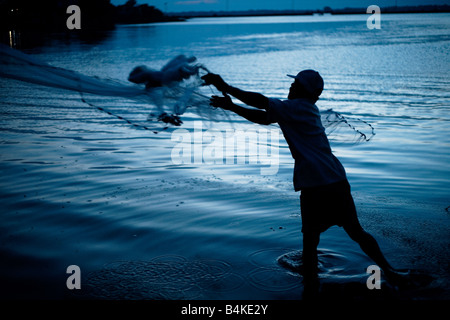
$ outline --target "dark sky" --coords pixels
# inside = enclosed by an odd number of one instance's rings
[[[339,0],[317,0],[313,1],[297,0],[137,0],[138,4],[142,4],[146,3],[154,6],[163,11],[169,12],[192,11],[210,11],[233,10],[266,9],[274,9],[278,10],[287,9],[321,9],[326,6],[333,8],[356,7],[367,7],[373,4],[377,5],[381,7],[399,5],[399,6],[412,5],[445,4],[450,4],[450,0]],[[127,0],[110,0],[115,5],[124,4]]]

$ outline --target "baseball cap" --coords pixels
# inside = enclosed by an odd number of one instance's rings
[[[319,73],[317,71],[313,70],[304,70],[295,75],[286,75],[297,80],[301,83],[308,92],[314,96],[319,97],[322,92],[324,87],[324,83],[323,79]]]

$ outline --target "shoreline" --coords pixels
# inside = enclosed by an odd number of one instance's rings
[[[340,15],[367,14],[367,8],[347,8],[334,9],[327,6],[322,9],[308,10],[264,10],[222,11],[198,11],[164,12],[152,6],[144,5],[135,5],[131,7],[127,5],[117,6],[111,4],[103,6],[83,7],[83,25],[75,31],[82,32],[94,32],[110,30],[119,25],[151,23],[182,22],[190,18],[215,17],[251,17],[260,16],[264,17],[275,16]],[[26,31],[41,31],[45,33],[59,31],[67,31],[74,32],[66,27],[67,13],[59,7],[48,6],[43,8],[30,6],[15,6],[6,2],[0,5],[0,30],[7,31],[15,30]],[[397,6],[380,7],[381,13],[386,14],[419,13],[450,13],[450,5],[439,5]]]
[[[333,9],[329,7],[325,7],[324,9],[308,10],[257,10],[235,11],[199,11],[173,12],[168,12],[164,14],[168,17],[174,17],[184,19],[210,17],[243,17],[266,16],[293,16],[316,15],[326,15],[367,14],[367,8],[353,8]],[[446,13],[450,12],[450,5],[429,5],[425,6],[399,6],[381,7],[381,13],[387,14],[430,13]]]

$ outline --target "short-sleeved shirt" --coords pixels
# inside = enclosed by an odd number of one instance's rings
[[[293,182],[295,191],[299,191],[306,188],[328,185],[346,179],[345,169],[340,162],[333,154],[323,126],[322,125],[319,111],[316,105],[305,99],[293,99],[287,100],[269,99],[269,105],[267,109],[269,120],[278,123],[287,142],[295,162]]]

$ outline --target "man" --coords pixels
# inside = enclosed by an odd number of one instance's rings
[[[333,155],[320,118],[319,110],[315,104],[318,100],[323,90],[324,82],[319,73],[313,70],[304,70],[294,76],[287,75],[295,79],[290,88],[287,100],[270,99],[258,93],[244,91],[229,85],[218,75],[210,73],[202,77],[206,85],[214,85],[225,97],[212,96],[210,105],[232,111],[252,122],[264,125],[278,123],[288,144],[295,163],[293,182],[295,191],[302,191],[300,196],[303,240],[303,273],[306,279],[317,279],[318,266],[317,249],[321,233],[334,225],[342,226],[349,236],[360,245],[361,249],[383,270],[388,279],[397,280],[400,274],[390,266],[383,255],[375,239],[362,228],[358,220],[354,203],[344,168],[338,159]],[[234,104],[228,94],[233,96],[248,105],[256,108],[250,109]]]

